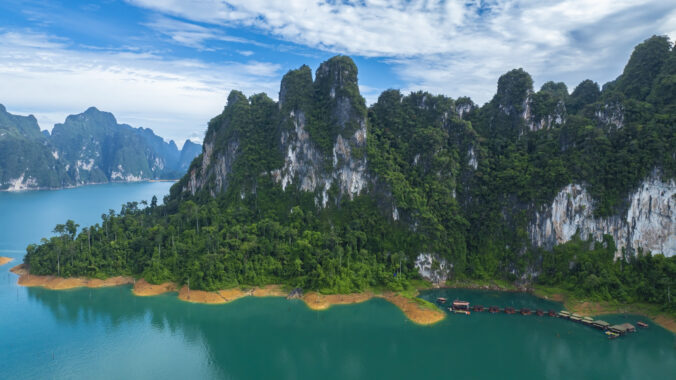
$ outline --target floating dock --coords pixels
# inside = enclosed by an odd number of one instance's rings
[[[588,316],[584,316],[564,310],[557,312],[551,309],[547,311],[540,309],[533,310],[529,308],[524,308],[518,309],[509,306],[502,308],[494,305],[486,308],[482,305],[474,305],[470,306],[470,302],[455,299],[452,303],[452,307],[447,308],[449,311],[456,314],[471,315],[470,310],[477,312],[482,312],[486,311],[492,314],[503,312],[507,314],[515,314],[519,313],[525,316],[533,314],[540,316],[556,317],[566,319],[599,329],[605,332],[609,339],[613,339],[631,332],[636,332],[636,328],[632,325],[628,323],[620,324],[611,326],[608,322],[601,320],[595,320]],[[447,301],[447,298],[439,297],[437,303],[444,305]],[[637,321],[637,325],[641,327],[648,327],[647,323]]]

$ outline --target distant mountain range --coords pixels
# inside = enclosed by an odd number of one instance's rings
[[[139,181],[153,179],[176,179],[184,174],[193,159],[201,153],[202,146],[187,140],[180,151],[172,140],[168,143],[150,129],[132,127],[125,124],[119,124],[112,113],[104,112],[92,107],[80,114],[68,116],[64,123],[55,125],[51,134],[41,130],[34,116],[21,116],[10,114],[0,103],[0,190],[55,189],[95,183]]]

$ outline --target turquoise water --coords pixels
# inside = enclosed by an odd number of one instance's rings
[[[357,305],[337,306],[322,312],[309,310],[301,301],[289,301],[279,298],[245,298],[226,305],[200,305],[181,302],[172,294],[142,298],[131,295],[129,286],[103,289],[82,289],[54,291],[16,286],[16,276],[7,271],[16,262],[0,267],[0,379],[49,378],[115,379],[132,378],[176,379],[225,378],[238,379],[379,379],[477,378],[658,379],[672,378],[676,372],[676,340],[674,335],[656,325],[612,342],[597,330],[567,321],[547,317],[478,313],[469,316],[451,315],[439,324],[426,327],[413,324],[393,305],[379,299]],[[160,197],[168,191],[169,183],[142,183],[92,186],[53,192],[0,193],[0,255],[20,258],[26,245],[48,235],[55,224],[70,218],[83,225],[98,222],[100,214],[129,200],[150,199],[154,193]],[[459,290],[436,290],[423,293],[422,298],[433,300],[440,296],[465,299],[486,305],[560,309],[560,305],[522,294]],[[620,315],[603,317],[610,322],[636,322],[640,317]]]

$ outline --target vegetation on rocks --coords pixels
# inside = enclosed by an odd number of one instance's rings
[[[221,159],[213,172],[202,172],[204,153],[193,162],[189,173],[173,187],[161,206],[154,200],[147,206],[128,202],[117,215],[113,210],[102,216],[102,223],[72,233],[69,229],[28,248],[25,261],[32,273],[71,276],[141,275],[150,283],[173,281],[195,289],[214,290],[241,285],[283,284],[328,292],[348,293],[376,287],[401,290],[420,277],[414,263],[419,253],[433,253],[450,263],[453,281],[465,279],[531,282],[568,289],[576,294],[601,299],[650,302],[672,311],[671,290],[676,288],[676,258],[642,252],[627,252],[626,260],[612,260],[616,245],[609,236],[597,243],[582,235],[549,251],[532,246],[526,229],[538,206],[550,203],[559,190],[571,182],[587,184],[596,203],[594,211],[599,216],[618,214],[627,209],[626,196],[654,170],[665,179],[676,178],[676,105],[673,98],[676,52],[666,37],[652,37],[637,47],[619,79],[601,88],[589,79],[577,85],[570,96],[564,83],[547,82],[535,93],[530,75],[519,68],[500,77],[496,96],[480,108],[467,98],[455,99],[419,91],[405,96],[395,89],[383,92],[376,103],[367,108],[358,91],[356,65],[347,57],[336,57],[319,66],[314,81],[307,65],[288,73],[282,81],[279,104],[262,94],[247,97],[234,90],[222,114],[211,120],[205,140],[214,160]],[[297,181],[285,188],[273,174],[284,164],[290,151],[283,150],[282,133],[295,127],[288,115],[302,109],[310,139],[319,149],[327,174],[337,170],[333,148],[339,135],[348,140],[362,121],[366,126],[367,189],[356,194],[345,194],[335,183],[330,188],[305,191]],[[316,200],[323,190],[331,196],[326,207]],[[205,184],[191,192],[190,182]],[[333,172],[334,178],[353,173]]]

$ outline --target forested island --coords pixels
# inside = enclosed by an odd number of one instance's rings
[[[31,274],[99,278],[126,276],[145,279],[150,284],[172,283],[203,291],[276,284],[329,294],[374,291],[402,292],[420,285],[422,278],[441,284],[496,282],[559,290],[577,298],[626,304],[645,303],[674,317],[676,310],[670,291],[676,288],[675,213],[676,137],[676,51],[667,37],[653,36],[636,47],[620,77],[602,87],[589,79],[582,82],[570,92],[564,83],[547,82],[536,93],[531,76],[520,68],[500,76],[495,97],[481,107],[470,100],[420,92],[404,95],[396,89],[383,92],[376,103],[368,107],[359,92],[356,66],[348,56],[337,56],[321,64],[314,75],[306,65],[283,76],[277,103],[265,94],[249,96],[233,90],[222,113],[210,121],[201,152],[164,200],[123,204],[121,211],[104,214],[100,224],[80,228],[72,220],[54,229],[55,236],[28,247],[24,262]]]

